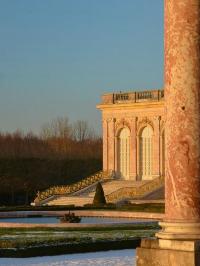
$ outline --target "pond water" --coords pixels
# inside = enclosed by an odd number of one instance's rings
[[[149,222],[153,222],[152,220],[142,219],[123,218],[115,218],[97,217],[83,217],[81,221],[82,224],[88,223],[92,224],[111,223],[132,223]],[[29,218],[6,218],[0,219],[0,223],[28,223],[45,224],[58,223],[60,222],[58,218],[56,217],[33,217]]]

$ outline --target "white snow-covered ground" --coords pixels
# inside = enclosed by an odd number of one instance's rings
[[[56,256],[35,257],[33,258],[0,258],[0,265],[3,266],[136,266],[136,249],[127,249],[125,250],[117,250],[113,251],[99,252],[79,254],[64,255]]]

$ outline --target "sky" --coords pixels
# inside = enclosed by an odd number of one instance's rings
[[[71,123],[80,120],[86,120],[95,130],[97,134],[102,135],[101,111],[94,106],[101,103],[101,94],[107,93],[162,89],[164,85],[164,49],[163,45],[164,27],[164,1],[158,0],[31,0],[0,0],[0,131],[11,132],[20,129],[25,132],[32,130],[35,134],[39,133],[41,125],[48,122],[57,117],[68,117]]]

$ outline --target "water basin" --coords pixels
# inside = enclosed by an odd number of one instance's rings
[[[81,221],[81,224],[92,224],[111,223],[131,223],[149,222],[147,223],[152,222],[152,220],[144,219],[123,218],[116,218],[98,217],[83,217]],[[0,223],[14,223],[41,224],[53,224],[60,223],[59,219],[56,217],[35,217],[27,218],[23,217],[25,218],[4,218],[0,219]]]

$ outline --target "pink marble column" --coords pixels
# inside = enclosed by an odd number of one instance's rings
[[[109,119],[109,125],[108,123],[109,127],[109,156],[108,160],[109,170],[111,170],[115,171],[115,119]]]
[[[165,126],[166,138],[165,169],[166,185],[165,190],[166,214],[165,221],[161,225],[163,229],[157,236],[161,238],[169,238],[200,239],[200,81],[200,71],[199,67],[200,53],[200,0],[165,0],[165,117],[166,121]]]
[[[160,116],[155,116],[154,119],[154,140],[153,138],[154,146],[154,155],[153,172],[153,177],[157,177],[160,176]]]
[[[103,170],[106,170],[104,171],[108,170],[108,124],[107,119],[104,119],[102,120],[103,124]]]
[[[130,179],[135,180],[136,180],[137,172],[137,131],[136,133],[137,127],[137,117],[133,117],[132,119],[131,117],[131,129],[130,146]]]

